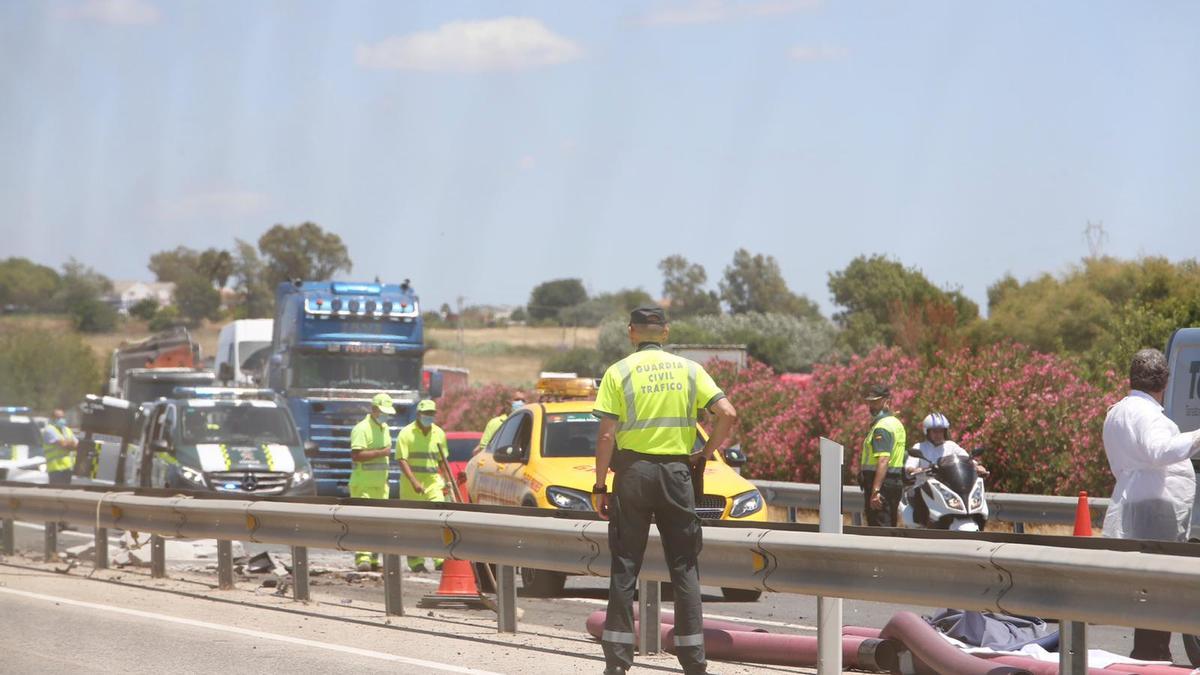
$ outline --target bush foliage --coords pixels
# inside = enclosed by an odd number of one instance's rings
[[[18,326],[6,326],[0,329],[0,403],[11,405],[27,405],[40,412],[47,412],[56,407],[66,408],[79,403],[85,394],[99,390],[101,377],[100,366],[93,352],[77,334]]]

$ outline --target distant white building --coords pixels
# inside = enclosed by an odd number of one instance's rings
[[[113,281],[113,289],[114,303],[119,311],[126,312],[133,306],[142,300],[149,298],[154,299],[161,306],[172,305],[175,286],[173,282],[118,281]]]

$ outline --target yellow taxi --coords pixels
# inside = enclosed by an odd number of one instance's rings
[[[593,510],[590,487],[594,484],[595,450],[599,421],[592,413],[593,399],[531,404],[511,415],[495,434],[485,449],[468,461],[466,485],[471,501],[475,503],[587,511]],[[745,521],[766,521],[765,501],[755,487],[735,471],[730,462],[740,465],[746,461],[738,448],[732,448],[709,461],[705,470],[705,493],[695,509],[700,518]],[[526,591],[538,595],[554,595],[562,590],[566,577],[561,573],[521,569],[521,575]],[[738,589],[723,589],[727,599],[746,601],[757,599],[758,591]],[[703,444],[704,432],[701,428],[697,445]],[[613,474],[610,470],[607,482],[611,490]]]

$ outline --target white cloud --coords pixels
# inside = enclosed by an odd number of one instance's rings
[[[643,15],[639,21],[644,25],[674,25],[711,23],[788,14],[813,9],[820,5],[820,0],[764,0],[752,2],[729,2],[725,0],[693,0],[690,4],[667,7]]]
[[[76,4],[60,8],[56,13],[59,18],[75,20],[84,20],[119,25],[140,25],[156,23],[161,17],[161,12],[156,6],[144,0],[84,0]]]
[[[428,71],[477,72],[515,70],[560,64],[579,59],[584,50],[572,41],[553,32],[536,18],[505,17],[487,20],[450,22],[430,31],[390,37],[375,45],[358,45],[354,56],[358,65],[365,68]]]
[[[791,60],[802,62],[819,62],[836,61],[844,59],[849,55],[849,51],[843,47],[829,46],[795,46],[788,51],[788,55]]]
[[[252,191],[228,190],[190,193],[174,200],[157,203],[150,208],[153,216],[169,220],[183,220],[195,218],[222,219],[233,219],[261,214],[271,203],[270,195]]]

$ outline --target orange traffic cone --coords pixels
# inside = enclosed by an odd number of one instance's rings
[[[1092,536],[1092,529],[1090,509],[1088,503],[1087,491],[1081,491],[1079,494],[1075,517],[1074,536]]]
[[[441,580],[437,592],[422,597],[418,604],[421,608],[440,607],[448,605],[472,608],[484,608],[488,606],[478,590],[472,562],[454,559],[446,559],[443,564]]]

